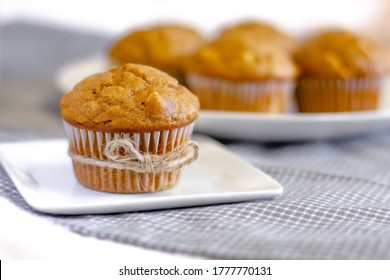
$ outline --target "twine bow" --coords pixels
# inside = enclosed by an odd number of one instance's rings
[[[78,162],[86,164],[119,169],[126,169],[141,173],[154,173],[166,171],[176,171],[181,169],[185,166],[190,164],[198,158],[199,148],[195,141],[188,141],[165,154],[159,155],[155,155],[139,151],[136,147],[135,143],[130,139],[117,139],[109,142],[105,148],[104,153],[108,160],[105,161],[86,157],[70,153],[72,159]]]

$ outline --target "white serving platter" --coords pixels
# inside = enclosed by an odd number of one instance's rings
[[[283,192],[283,187],[268,175],[235,156],[217,142],[207,137],[199,136],[194,138],[200,146],[200,155],[197,161],[185,169],[178,185],[168,190],[154,193],[138,194],[116,194],[100,192],[86,188],[79,184],[74,176],[71,161],[67,154],[68,144],[66,140],[52,140],[14,143],[5,143],[0,145],[0,160],[17,189],[29,205],[36,210],[43,212],[57,214],[93,214],[138,211],[228,203],[271,198],[278,196]]]
[[[280,115],[275,115],[256,113],[242,113],[223,111],[208,111],[202,110],[194,130],[215,137],[240,140],[265,141],[276,141],[281,142],[292,141],[319,140],[354,136],[364,134],[390,129],[390,80],[386,79],[380,110],[376,111],[363,112],[341,113],[312,114],[292,113]],[[107,58],[100,55],[93,56],[70,62],[63,67],[57,74],[56,79],[56,84],[59,90],[64,93],[72,89],[74,85],[89,75],[107,70],[111,65]]]

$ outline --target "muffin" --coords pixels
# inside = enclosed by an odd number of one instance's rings
[[[89,76],[79,83],[63,97],[60,104],[66,132],[70,143],[69,153],[73,161],[73,166],[76,177],[81,184],[92,189],[106,192],[119,193],[134,193],[153,192],[167,189],[175,185],[179,179],[182,167],[197,158],[197,145],[190,141],[194,123],[199,113],[199,100],[189,90],[179,84],[176,79],[152,67],[134,64],[126,64],[119,67],[115,67],[106,72]]]
[[[381,77],[387,73],[389,69],[389,54],[386,48],[364,37],[345,31],[328,31],[313,38],[303,45],[301,49],[296,53],[295,58],[301,69],[301,76],[298,83],[296,93],[298,107],[301,112],[341,112],[371,110],[377,109],[379,104],[381,87]]]
[[[134,31],[117,41],[112,47],[109,54],[112,60],[117,64],[132,63],[136,63],[148,65],[155,67],[170,74],[181,82],[183,82],[182,63],[183,58],[193,53],[198,48],[205,43],[205,38],[198,32],[190,27],[177,25],[159,25],[143,29]]]
[[[237,37],[241,38],[243,37],[248,40],[253,40],[259,43],[271,43],[280,48],[289,52],[293,51],[297,45],[296,41],[293,37],[273,26],[269,24],[264,22],[254,21],[247,21],[239,24],[234,25],[224,28],[220,34],[220,38],[233,37]]]
[[[235,37],[226,37],[213,42],[199,49],[186,63],[187,77],[187,83],[194,93],[199,97],[202,109],[254,112],[279,113],[285,112],[289,106],[291,93],[293,89],[294,79],[297,74],[297,69],[290,56],[284,51],[269,44],[254,44],[251,40]]]

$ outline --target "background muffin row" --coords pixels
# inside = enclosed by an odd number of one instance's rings
[[[199,97],[202,109],[274,113],[286,113],[295,101],[300,112],[333,112],[374,110],[378,108],[381,90],[381,79],[389,72],[390,66],[389,52],[386,47],[363,36],[342,30],[332,30],[316,34],[303,41],[299,41],[273,26],[260,22],[245,22],[241,24],[226,27],[211,41],[191,27],[179,25],[159,25],[133,31],[115,42],[111,48],[109,56],[116,65],[130,62],[150,65],[165,71],[184,83]]]

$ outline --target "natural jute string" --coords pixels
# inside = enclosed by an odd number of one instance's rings
[[[141,152],[135,148],[135,143],[130,139],[117,139],[109,142],[105,148],[104,153],[108,160],[101,160],[87,157],[69,152],[70,157],[75,161],[84,164],[110,168],[130,170],[141,173],[156,173],[166,171],[176,171],[181,169],[185,166],[190,164],[198,158],[199,148],[195,141],[188,141],[169,152],[161,155],[154,155]]]

